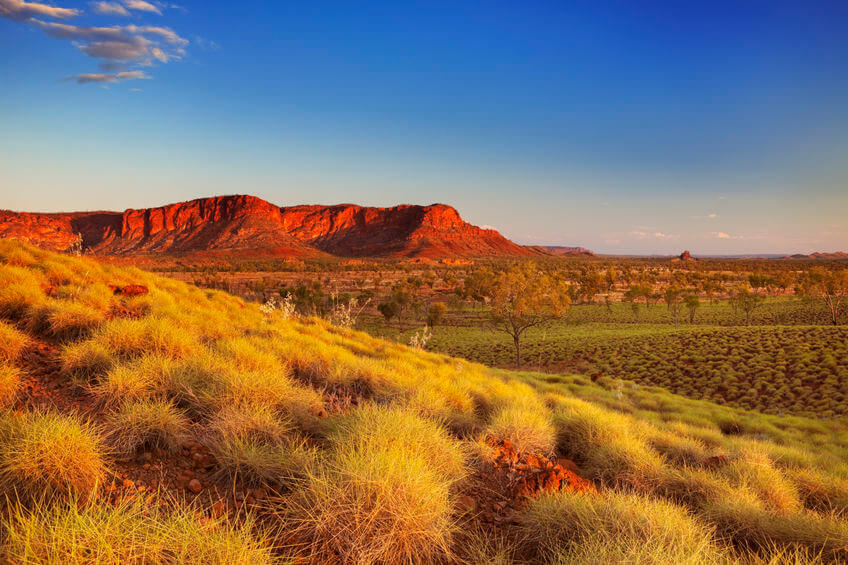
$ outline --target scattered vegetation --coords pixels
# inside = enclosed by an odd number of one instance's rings
[[[296,558],[370,564],[464,561],[497,562],[767,563],[848,561],[848,429],[824,394],[843,401],[839,327],[779,327],[779,341],[761,327],[718,328],[706,326],[715,314],[707,299],[698,306],[694,325],[684,317],[657,330],[630,322],[593,361],[610,363],[611,368],[584,376],[502,370],[385,340],[308,315],[298,316],[133,269],[100,264],[87,257],[62,256],[0,240],[0,310],[4,331],[20,344],[5,346],[1,367],[9,367],[10,393],[0,416],[0,518],[3,522],[3,559],[12,562],[130,562],[265,563]],[[526,455],[572,465],[593,487],[583,494],[552,492],[517,502],[515,515],[501,515],[480,495],[498,487],[480,482],[489,439],[505,439]],[[202,481],[164,482],[161,489],[136,490],[133,503],[115,497],[113,487],[151,451],[157,452],[157,470],[196,457],[209,472]],[[722,358],[753,348],[733,364],[737,372],[698,382],[693,371],[684,397],[650,384],[681,378],[664,360],[664,340],[677,340],[680,372],[699,365],[723,372]],[[833,410],[829,417],[816,419],[763,412],[799,396],[808,382],[801,372],[818,375],[809,385],[807,410]],[[739,398],[775,399],[760,412],[704,400],[732,387],[755,389]],[[52,330],[50,312],[73,312],[79,303],[103,315],[71,331]],[[557,340],[557,349],[590,351],[597,327],[575,323],[566,327],[576,341]],[[586,315],[631,316],[630,304],[572,305],[569,324]],[[621,279],[585,273],[586,291],[569,296],[576,303],[595,299],[587,289]],[[527,332],[525,355],[531,365],[537,336],[558,331],[559,321]],[[130,298],[102,290],[125,284],[144,285],[150,292]],[[401,287],[392,294],[407,322],[416,314]],[[449,317],[432,326],[434,347],[454,330]],[[665,306],[642,304],[641,320],[670,315]],[[771,394],[767,386],[789,380],[788,393]],[[753,324],[772,307],[767,300],[751,314]],[[769,363],[782,363],[782,373],[766,374]],[[217,506],[215,496],[227,496],[232,506]]]

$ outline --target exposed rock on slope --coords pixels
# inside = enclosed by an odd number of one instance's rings
[[[9,237],[54,250],[68,249],[81,233],[84,248],[94,253],[118,255],[165,252],[176,253],[240,251],[273,256],[315,256],[327,253],[344,256],[439,257],[513,255],[535,255],[537,251],[513,243],[495,231],[480,228],[466,223],[452,207],[440,204],[428,206],[403,205],[390,208],[370,208],[353,205],[279,207],[253,196],[237,195],[206,198],[155,208],[109,212],[41,214],[0,211],[0,237]]]

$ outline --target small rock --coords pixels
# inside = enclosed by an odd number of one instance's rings
[[[195,494],[199,493],[202,489],[202,485],[199,480],[195,479],[192,479],[188,484],[188,489],[195,493]]]
[[[477,505],[474,499],[467,495],[463,495],[459,497],[458,502],[461,508],[468,512],[473,512],[477,509]]]

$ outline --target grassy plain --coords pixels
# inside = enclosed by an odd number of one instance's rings
[[[26,380],[5,392],[6,409],[0,415],[1,559],[12,562],[202,563],[287,563],[297,558],[355,563],[721,563],[844,562],[848,559],[848,432],[844,421],[763,414],[680,396],[660,388],[607,379],[499,369],[381,339],[313,317],[286,317],[282,311],[139,271],[46,252],[0,240],[0,313],[15,344],[5,349],[2,364]],[[481,471],[492,467],[486,437],[507,440],[530,453],[570,458],[598,492],[550,491],[517,502],[514,515],[493,517],[487,500],[466,500],[480,491]],[[114,498],[113,481],[141,464],[126,457],[130,451],[146,462],[152,452],[165,480],[197,456],[195,488],[164,480],[130,501]],[[130,298],[113,293],[108,285],[144,284],[150,293]],[[258,486],[265,493],[261,503],[250,503]],[[668,336],[684,330],[661,328]]]

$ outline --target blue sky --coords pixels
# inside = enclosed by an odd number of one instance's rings
[[[41,211],[146,207],[215,194],[252,193],[278,204],[353,202],[368,205],[445,202],[453,205],[473,224],[493,226],[520,243],[578,245],[609,253],[707,253],[796,252],[848,249],[848,18],[846,2],[525,2],[403,3],[108,0],[101,2],[0,0],[0,208]]]

